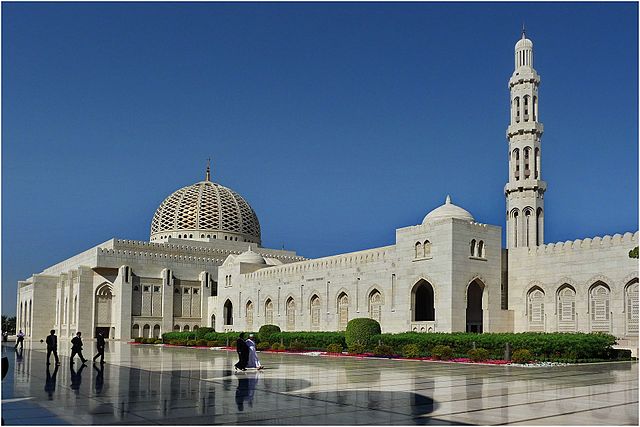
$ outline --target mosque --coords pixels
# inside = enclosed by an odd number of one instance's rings
[[[606,332],[617,336],[622,344],[638,348],[638,263],[627,255],[638,243],[638,232],[544,244],[545,185],[541,167],[541,141],[543,126],[539,119],[539,75],[533,67],[533,44],[524,34],[515,46],[515,69],[509,81],[511,114],[506,133],[509,144],[509,178],[504,188],[506,203],[506,248],[502,248],[502,227],[481,223],[450,198],[427,214],[421,224],[397,229],[394,245],[315,259],[305,259],[294,252],[261,247],[260,221],[249,203],[234,191],[210,180],[209,167],[204,180],[175,191],[162,202],[152,219],[149,242],[115,239],[104,242],[18,282],[17,327],[38,340],[54,328],[65,338],[80,330],[91,336],[102,330],[111,339],[127,340],[133,337],[157,337],[165,331],[186,331],[208,326],[220,331],[254,331],[264,324],[277,324],[285,331],[342,331],[351,318],[368,317],[378,320],[384,332],[488,332],[557,331]]]

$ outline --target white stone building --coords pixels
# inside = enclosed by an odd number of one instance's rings
[[[544,195],[547,184],[542,180],[541,143],[543,128],[538,115],[538,91],[540,77],[533,67],[533,43],[523,35],[515,47],[515,70],[509,82],[511,97],[511,121],[506,131],[509,144],[509,180],[505,187],[507,248],[502,248],[502,227],[478,223],[469,212],[453,204],[448,196],[444,204],[428,213],[421,224],[397,229],[394,245],[322,258],[307,260],[290,251],[262,248],[258,217],[246,201],[233,191],[211,181],[208,169],[205,180],[174,192],[160,205],[152,220],[150,242],[111,239],[18,283],[17,326],[33,338],[43,338],[52,327],[68,338],[78,330],[108,332],[110,338],[123,339],[139,336],[158,336],[163,332],[213,326],[219,331],[257,330],[262,324],[277,324],[285,331],[344,329],[349,319],[369,316],[380,321],[384,332],[604,331],[618,336],[627,346],[638,347],[638,263],[627,255],[638,243],[638,232],[544,245]]]

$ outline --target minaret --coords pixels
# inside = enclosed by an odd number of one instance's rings
[[[515,70],[509,81],[510,97],[511,101],[510,122],[506,133],[509,144],[509,180],[505,187],[507,210],[507,248],[533,247],[544,244],[544,193],[547,187],[541,176],[541,138],[544,126],[539,122],[538,93],[540,78],[533,66],[533,42],[526,37],[523,26],[522,36],[515,46]]]

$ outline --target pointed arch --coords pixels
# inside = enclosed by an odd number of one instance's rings
[[[368,307],[369,317],[375,320],[379,323],[381,323],[381,319],[382,305],[383,304],[381,292],[375,288],[369,293],[368,302]]]
[[[544,303],[545,293],[543,289],[538,286],[532,286],[527,293],[527,317],[530,331],[544,331],[545,327],[545,316]]]
[[[342,291],[338,296],[336,302],[337,306],[338,320],[338,329],[342,330],[346,329],[347,324],[349,320],[349,298],[346,292]]]
[[[589,305],[591,328],[591,332],[610,332],[610,300],[611,290],[608,284],[603,281],[598,280],[589,287]]]
[[[321,308],[321,301],[319,296],[314,293],[311,298],[309,303],[310,311],[310,317],[311,330],[316,331],[320,330]]]
[[[477,277],[467,284],[466,293],[466,332],[479,333],[483,333],[483,314],[484,292],[486,287],[484,281]]]
[[[285,303],[285,307],[287,323],[286,322],[287,327],[287,331],[295,331],[296,309],[296,304],[294,298],[291,296],[289,296]]]
[[[475,257],[476,255],[476,240],[474,239],[472,239],[470,243],[470,256]]]
[[[132,327],[132,334],[131,332],[132,338],[134,338],[140,337],[140,328],[138,324],[134,324]]]
[[[624,290],[625,304],[626,334],[629,336],[638,336],[639,314],[639,292],[638,288],[639,282],[637,276],[626,283]]]
[[[420,242],[416,242],[415,245],[415,258],[419,258],[423,257],[423,252],[422,243]]]
[[[245,314],[246,322],[245,320],[246,325],[246,329],[250,331],[253,330],[254,316],[254,305],[252,301],[248,300],[245,305]]]
[[[568,283],[563,283],[558,289],[556,294],[557,306],[556,306],[558,322],[558,330],[561,332],[572,332],[576,331],[576,291],[575,287]]]
[[[232,302],[228,299],[224,302],[223,309],[223,321],[225,326],[228,326],[233,325],[233,306]]]
[[[421,321],[435,321],[435,295],[432,283],[424,279],[420,279],[412,288],[411,293],[412,321],[420,322]]]
[[[265,324],[274,324],[273,320],[274,306],[271,298],[267,298],[265,301],[264,306],[265,320]]]
[[[429,240],[425,240],[423,244],[423,247],[424,257],[430,257],[431,255],[431,243]]]

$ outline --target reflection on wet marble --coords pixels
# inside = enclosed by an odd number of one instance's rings
[[[633,362],[540,368],[468,365],[447,363],[269,354],[260,354],[266,370],[235,373],[232,367],[236,357],[234,352],[154,346],[109,342],[105,355],[106,364],[69,365],[67,342],[60,343],[61,366],[46,365],[45,345],[36,342],[17,353],[11,345],[2,346],[2,355],[9,357],[10,369],[2,384],[2,417],[6,425],[91,424],[206,424],[363,425],[468,424],[485,425],[508,424],[551,425],[638,425],[638,364]],[[85,343],[85,357],[93,356],[94,344]]]

